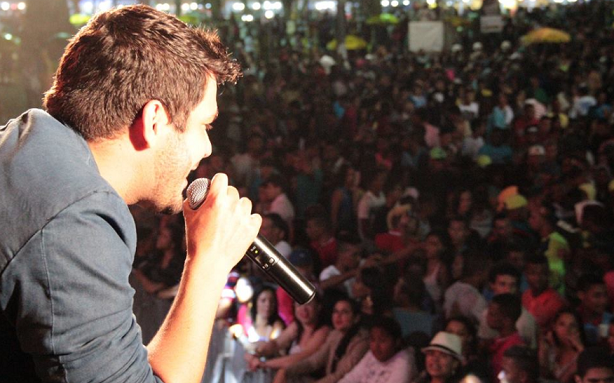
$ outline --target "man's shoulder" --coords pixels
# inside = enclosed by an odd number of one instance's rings
[[[9,259],[31,236],[54,219],[60,212],[69,211],[69,207],[79,201],[96,194],[105,193],[96,200],[96,204],[110,203],[114,208],[126,208],[122,213],[127,212],[127,208],[119,196],[100,175],[92,154],[85,140],[71,129],[41,110],[30,110],[8,124],[2,132],[0,138],[0,191],[0,215],[7,218],[0,221],[0,231],[3,233],[0,250],[5,259]],[[87,209],[87,204],[83,204],[82,209]]]

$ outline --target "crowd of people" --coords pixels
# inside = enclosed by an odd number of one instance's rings
[[[455,382],[474,378],[484,382],[580,382],[598,369],[604,382],[614,380],[610,355],[614,353],[614,156],[614,30],[610,24],[614,3],[597,0],[530,12],[509,20],[498,41],[470,40],[438,55],[383,47],[368,55],[350,53],[348,61],[326,66],[321,54],[287,47],[271,62],[261,66],[243,49],[236,53],[246,72],[235,88],[220,94],[220,114],[211,133],[214,153],[201,163],[193,177],[210,177],[219,172],[227,173],[233,185],[253,201],[254,211],[263,215],[262,234],[319,289],[315,300],[301,307],[245,260],[230,275],[218,309],[218,327],[240,346],[243,371],[238,381],[309,382]],[[140,239],[133,274],[137,291],[134,308],[146,342],[155,333],[154,312],[168,306],[181,273],[183,235],[181,217],[160,219],[133,208]],[[530,28],[561,25],[573,35],[569,44],[523,45],[518,36]],[[217,355],[209,355],[213,370]]]

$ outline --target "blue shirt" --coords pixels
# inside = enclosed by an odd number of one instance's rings
[[[36,373],[41,380],[51,382],[158,382],[147,360],[147,351],[142,344],[141,333],[132,313],[132,299],[134,292],[128,282],[136,245],[136,233],[134,221],[124,201],[100,175],[89,147],[82,137],[41,110],[30,110],[0,129],[0,287],[0,355],[11,355],[15,363],[0,359],[0,377],[20,376],[25,371],[15,371],[24,359],[33,361]]]

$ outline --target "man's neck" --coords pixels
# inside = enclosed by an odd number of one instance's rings
[[[138,174],[142,174],[146,171],[136,163],[132,148],[129,141],[121,138],[105,140],[87,143],[92,153],[97,166],[102,177],[106,180],[128,205],[137,203],[140,199],[140,195],[139,190],[144,191],[148,186],[143,183],[144,177],[139,177]]]

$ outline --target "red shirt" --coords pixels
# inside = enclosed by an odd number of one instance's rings
[[[565,300],[552,288],[548,288],[537,296],[534,297],[530,289],[524,292],[522,296],[522,303],[526,310],[530,312],[535,318],[536,322],[541,329],[545,329],[549,324],[559,310],[563,308],[566,304]]]
[[[502,368],[502,361],[505,351],[509,348],[516,345],[523,345],[525,344],[523,340],[520,336],[518,332],[513,333],[513,334],[506,337],[500,337],[495,339],[491,345],[489,349],[491,356],[491,364],[493,376],[494,377],[493,381],[497,381],[497,377]]]
[[[389,232],[387,233],[382,233],[376,234],[375,239],[375,243],[376,247],[382,251],[389,253],[393,253],[402,249],[405,247],[401,234],[398,232]]]
[[[285,324],[287,326],[294,321],[294,301],[290,295],[282,288],[277,288],[276,293],[277,298],[278,302],[278,312]]]
[[[312,247],[318,254],[321,264],[321,269],[323,269],[330,265],[334,264],[337,259],[337,240],[332,236],[329,240],[322,244],[316,241],[311,242]]]

